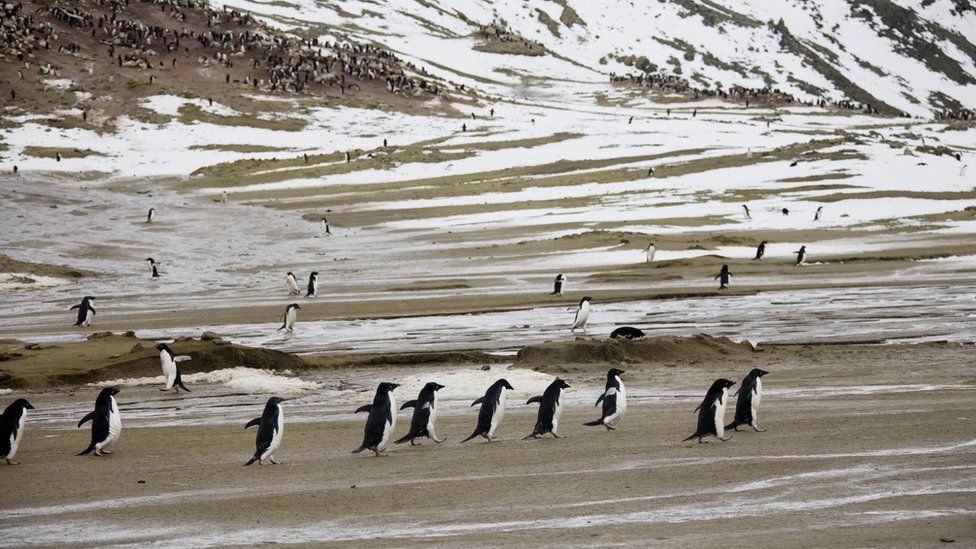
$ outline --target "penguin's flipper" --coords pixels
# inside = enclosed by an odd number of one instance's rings
[[[693,413],[697,413],[702,406],[702,404],[699,404],[693,411]]]
[[[179,362],[188,361],[192,360],[192,357],[188,355],[180,355],[173,358],[174,362]]]
[[[95,448],[95,444],[93,441],[84,451],[76,455],[77,456],[83,456],[91,453]]]
[[[244,428],[245,430],[252,426],[259,426],[260,424],[261,418],[259,417],[253,419],[246,423]]]
[[[485,400],[485,397],[480,397],[474,401],[471,405],[471,407],[472,407],[479,404],[483,404]]]
[[[79,428],[84,424],[89,421],[94,419],[96,415],[96,411],[91,411],[93,412],[90,412],[86,415],[79,421],[78,426]],[[89,453],[92,450],[88,450]],[[80,454],[78,455],[82,455],[84,454]]]
[[[602,418],[597,420],[583,423],[584,426],[597,426],[602,424],[603,423],[603,419]]]
[[[740,387],[732,396],[733,398],[738,397],[739,394],[741,390],[741,385]]]
[[[530,398],[526,403],[526,405],[534,403],[540,403],[541,405],[543,397],[541,396],[537,396]]]
[[[370,412],[372,408],[372,404],[367,404],[369,405],[364,405],[356,409],[354,413],[366,412]]]
[[[406,402],[400,407],[401,410],[413,407],[417,407],[418,405],[418,401],[416,400],[410,400]]]
[[[79,304],[75,304],[77,305],[72,306],[69,310],[79,309],[81,305]]]
[[[606,395],[606,393],[602,393],[598,398],[595,404],[595,407],[600,405],[603,400],[605,399]]]
[[[734,420],[733,422],[725,426],[724,429],[727,430],[736,429],[739,425],[738,421]]]

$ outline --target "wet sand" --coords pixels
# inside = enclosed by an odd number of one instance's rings
[[[286,402],[286,413],[303,421],[286,423],[284,443],[277,455],[283,465],[240,467],[253,449],[254,432],[240,428],[261,406],[229,408],[219,423],[173,426],[174,419],[195,417],[194,406],[169,397],[163,402],[155,388],[127,388],[118,396],[122,410],[158,401],[160,419],[144,418],[125,430],[114,455],[102,458],[73,456],[87,444],[88,430],[74,428],[72,417],[30,423],[18,466],[0,466],[0,479],[7,495],[0,505],[0,524],[6,545],[75,543],[109,545],[153,542],[164,547],[285,543],[332,545],[352,541],[371,546],[615,544],[818,546],[935,546],[944,538],[964,547],[976,543],[976,427],[972,408],[976,382],[969,367],[972,345],[925,345],[910,346],[788,346],[745,355],[732,353],[729,360],[664,367],[647,364],[628,365],[627,381],[634,404],[617,432],[579,425],[597,415],[593,402],[606,364],[592,364],[565,374],[575,390],[559,431],[567,438],[521,441],[534,422],[534,408],[511,400],[497,442],[457,442],[472,430],[477,411],[455,402],[443,414],[438,433],[449,438],[443,445],[396,446],[381,458],[348,454],[361,440],[363,418],[347,414],[365,394],[349,402],[322,403],[321,420],[310,416],[304,396]],[[768,432],[739,431],[729,442],[681,443],[694,427],[693,407],[710,380],[720,375],[739,378],[754,364],[770,370],[759,420]],[[31,397],[39,409],[78,400],[95,389],[79,388],[77,394],[39,393]],[[356,378],[355,372],[328,372],[326,379]],[[389,369],[370,373],[396,378],[403,370]],[[401,412],[397,434],[405,433],[408,415]]]

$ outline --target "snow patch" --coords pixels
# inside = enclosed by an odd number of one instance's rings
[[[306,381],[292,375],[291,371],[276,372],[241,366],[182,376],[184,383],[191,384],[219,384],[231,389],[248,393],[290,394],[310,392],[322,387],[321,383]],[[160,385],[164,384],[165,380],[163,376],[127,378],[106,381],[90,384],[95,387],[124,386],[130,387]]]

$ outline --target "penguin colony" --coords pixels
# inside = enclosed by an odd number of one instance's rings
[[[758,432],[765,432],[758,424],[758,410],[762,397],[762,378],[768,371],[756,368],[749,372],[734,395],[737,399],[732,423],[725,424],[725,413],[729,398],[728,390],[736,383],[724,378],[715,380],[702,401],[694,411],[698,413],[697,430],[683,441],[696,439],[703,444],[710,435],[727,442],[725,431],[746,425]],[[398,411],[393,391],[400,385],[382,381],[377,388],[372,402],[354,411],[367,413],[362,444],[351,453],[358,453],[368,450],[379,456],[388,448],[397,425]],[[121,436],[122,424],[120,409],[115,397],[121,392],[115,387],[106,387],[98,393],[93,410],[80,419],[78,429],[91,422],[90,444],[77,455],[107,456]],[[258,426],[254,453],[244,465],[281,463],[274,457],[284,438],[284,399],[273,395],[267,402],[261,416],[247,422],[243,429]],[[393,443],[417,445],[421,439],[429,439],[439,444],[447,439],[437,437],[438,398],[436,393],[445,386],[430,381],[421,390],[417,398],[404,403],[398,410],[413,408],[408,433]],[[505,415],[508,392],[515,389],[506,379],[498,379],[471,406],[480,406],[475,430],[461,444],[480,437],[491,443]],[[560,420],[565,407],[564,392],[571,385],[556,377],[542,394],[529,398],[525,405],[539,404],[537,419],[532,430],[523,440],[551,435],[559,439]],[[602,409],[599,419],[583,423],[584,426],[602,426],[609,431],[615,430],[627,409],[626,389],[622,377],[624,370],[612,368],[608,372],[605,388],[594,404]],[[26,399],[17,399],[0,414],[0,459],[11,465],[19,464],[14,460],[24,435],[27,411],[35,409]],[[168,363],[172,372],[167,374],[166,390],[179,387],[188,390],[182,383],[176,363],[190,358],[175,356],[166,344],[159,344],[164,371]],[[634,337],[636,328],[625,327],[625,332]]]
[[[695,410],[698,414],[696,431],[683,441],[696,439],[703,444],[710,435],[726,442],[725,431],[747,425],[759,432],[766,431],[758,426],[758,407],[762,398],[762,378],[768,371],[756,368],[745,377],[733,397],[737,397],[733,422],[725,425],[725,413],[729,398],[729,390],[736,382],[722,378],[715,380]],[[383,381],[377,388],[372,404],[362,406],[354,412],[368,412],[362,443],[353,453],[369,450],[378,456],[387,449],[397,425],[397,411],[394,391],[398,384]],[[121,435],[121,416],[116,398],[119,388],[109,387],[101,390],[96,399],[95,408],[79,421],[78,428],[91,421],[91,442],[79,455],[105,456]],[[270,397],[261,416],[246,423],[244,429],[258,426],[255,453],[244,465],[278,463],[274,454],[281,444],[284,426],[283,398]],[[416,399],[405,402],[400,409],[414,408],[408,433],[393,443],[417,445],[419,440],[428,438],[439,444],[447,440],[436,435],[438,408],[437,391],[445,387],[433,381],[425,385]],[[476,428],[462,443],[481,437],[491,443],[505,414],[507,391],[515,390],[506,379],[499,379],[470,406],[481,405]],[[558,439],[559,422],[564,408],[564,390],[571,386],[557,377],[541,395],[530,398],[525,405],[539,404],[537,420],[532,432],[524,438],[539,438],[549,433]],[[12,465],[24,434],[27,411],[35,408],[25,399],[17,399],[0,414],[0,459]],[[608,371],[605,389],[598,397],[595,406],[602,406],[601,418],[583,424],[614,430],[627,409],[626,390],[621,377],[624,371],[615,368]],[[165,382],[160,391],[190,391],[183,383],[178,363],[190,360],[190,356],[178,355],[165,343],[156,345]],[[97,312],[92,305],[95,296],[85,296],[81,303],[70,307],[79,311],[74,326],[88,327]],[[585,295],[579,302],[571,331],[582,329],[585,334],[590,312],[591,297]],[[279,331],[293,332],[300,304],[292,303],[286,306]],[[641,339],[645,333],[637,328],[626,326],[615,329],[609,336],[613,339]],[[301,295],[297,277],[289,271],[284,279],[290,296]],[[316,298],[318,287],[318,271],[309,275],[305,298]],[[720,280],[720,290],[726,290],[732,275],[727,264],[715,278]],[[562,274],[558,274],[551,295],[561,296],[567,278]],[[158,278],[157,261],[147,257],[151,278]],[[806,245],[796,252],[796,266],[802,265],[806,258]],[[762,260],[768,241],[761,241],[753,260]],[[652,262],[656,248],[652,242],[647,249],[647,262]],[[151,223],[156,211],[150,207],[145,223]],[[820,221],[823,207],[816,210],[814,221]],[[742,205],[747,218],[752,219],[748,205]],[[323,218],[324,230],[329,233],[328,222]]]

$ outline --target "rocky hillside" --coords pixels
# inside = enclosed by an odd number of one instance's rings
[[[282,0],[267,3],[248,0],[226,0],[223,4],[256,13],[270,23],[334,38],[348,38],[385,46],[414,61],[427,63],[443,77],[494,93],[519,96],[556,93],[567,82],[606,82],[615,74],[619,83],[641,85],[662,96],[691,93],[744,100],[750,97],[849,106],[863,106],[887,114],[905,113],[917,116],[959,116],[976,107],[976,6],[965,0],[664,0],[637,2],[630,0],[587,1],[577,0]]]

